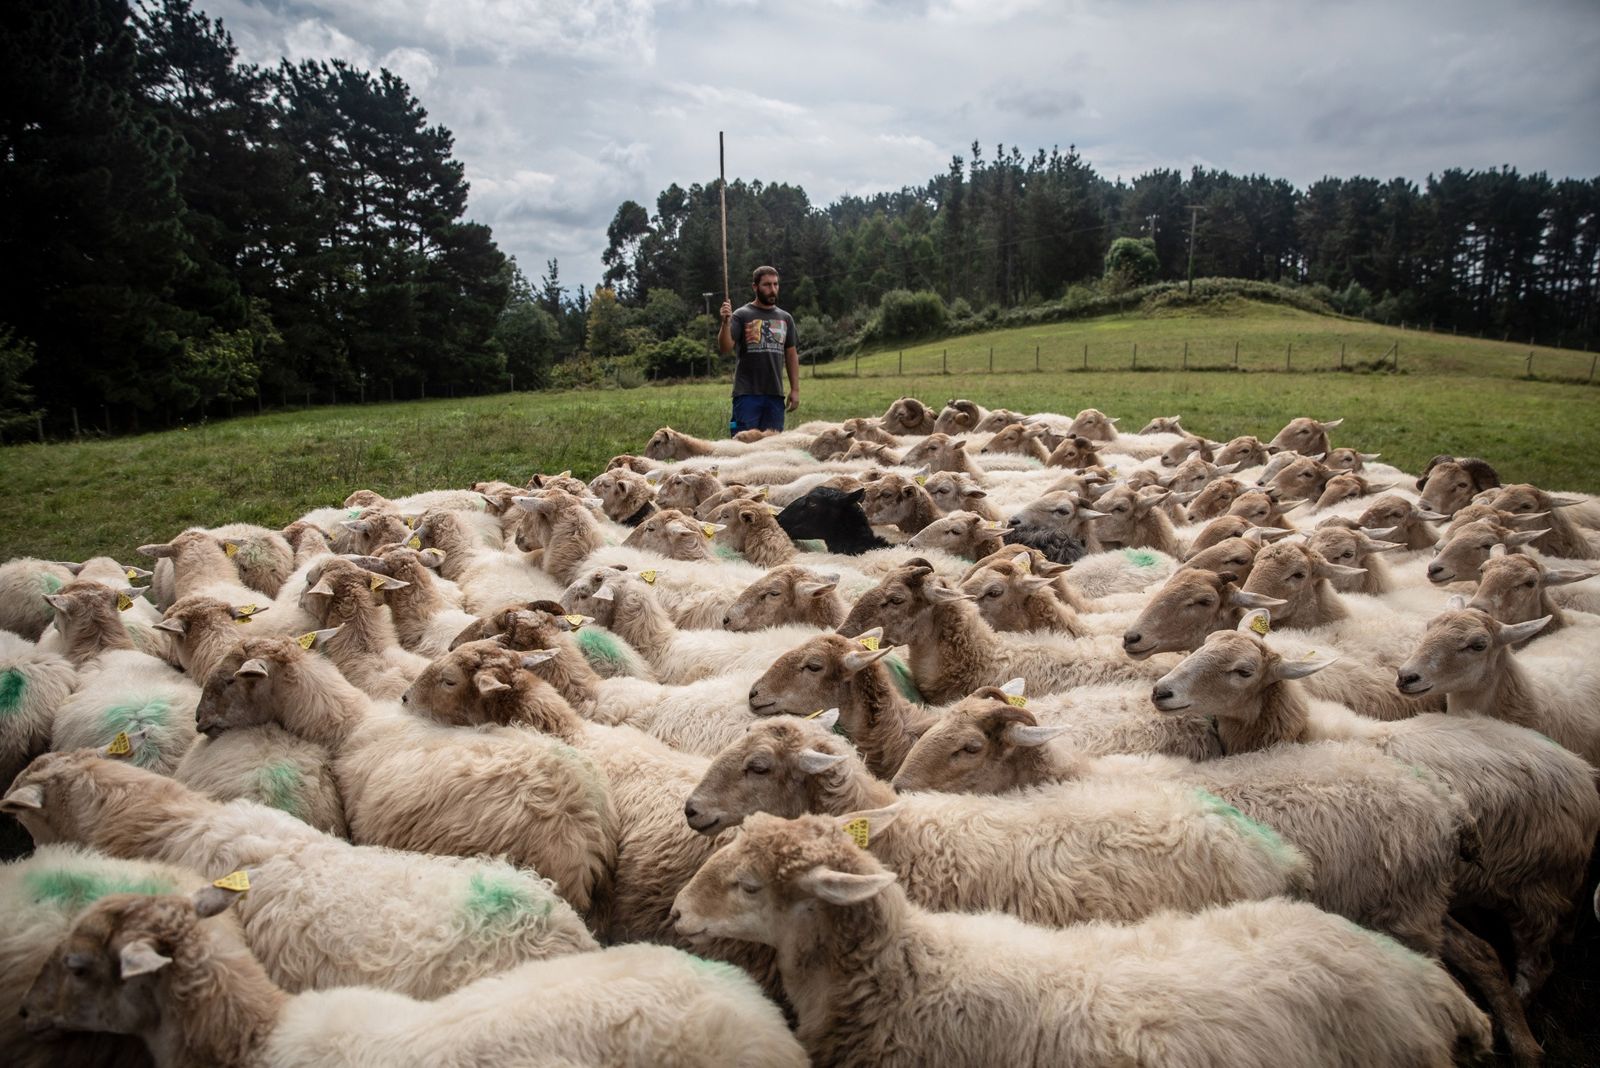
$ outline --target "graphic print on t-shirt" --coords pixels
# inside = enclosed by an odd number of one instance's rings
[[[746,323],[744,329],[745,351],[782,352],[786,349],[787,323],[780,318],[754,319]]]

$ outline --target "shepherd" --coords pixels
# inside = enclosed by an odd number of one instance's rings
[[[799,360],[795,322],[791,314],[777,306],[780,282],[778,269],[765,265],[755,268],[752,277],[754,300],[735,310],[728,299],[720,307],[719,351],[724,355],[736,351],[730,436],[749,429],[783,431],[785,412],[796,411],[799,405]],[[786,366],[789,387],[786,398],[783,389],[783,370]]]

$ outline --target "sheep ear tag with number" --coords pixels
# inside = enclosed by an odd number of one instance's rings
[[[316,633],[313,631],[301,635],[295,640],[299,647],[307,651],[311,650],[316,642]]]
[[[250,622],[253,616],[259,609],[257,605],[253,603],[239,606],[234,610],[235,618],[234,620],[236,624],[245,624]]]
[[[116,734],[106,748],[106,753],[111,756],[126,756],[132,753],[132,746],[128,735],[124,730]]]
[[[875,635],[865,635],[857,639],[861,646],[869,651],[877,651],[880,646],[881,638]]]
[[[133,605],[133,601],[131,597],[124,593],[118,593],[116,604],[118,611],[123,612],[128,611]]]
[[[1008,704],[1017,707],[1024,707],[1028,703],[1025,695],[1025,680],[1019,677],[1010,680],[1001,686],[1001,690],[1005,695]]]
[[[370,590],[375,592],[383,588],[383,577],[374,573],[370,578],[369,582]]]
[[[239,553],[239,546],[231,541],[224,544],[224,551],[226,556],[231,559]]]
[[[573,631],[579,630],[589,618],[578,614],[567,614],[562,617],[570,626]]]
[[[212,885],[217,888],[237,892],[242,892],[250,890],[250,883],[246,870],[237,870],[214,881]]]
[[[659,575],[658,571],[652,569],[639,572],[639,577],[648,585],[654,585]]]
[[[843,829],[854,841],[857,846],[863,849],[868,848],[870,825],[866,818],[859,817],[845,822]]]
[[[414,536],[407,540],[406,545],[413,550],[420,551],[423,547],[420,537]]]
[[[1270,623],[1268,618],[1265,614],[1254,617],[1250,625],[1250,629],[1259,636],[1266,636],[1270,631]]]

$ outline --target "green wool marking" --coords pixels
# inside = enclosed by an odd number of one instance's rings
[[[1160,560],[1158,556],[1146,550],[1134,549],[1124,549],[1123,556],[1136,567],[1149,569],[1158,566]]]
[[[272,762],[259,769],[257,776],[257,789],[262,803],[301,819],[306,818],[303,792],[303,776],[293,764],[286,762]]]
[[[537,896],[525,885],[504,877],[490,876],[480,872],[470,878],[465,906],[470,916],[484,923],[504,923],[525,915],[549,916],[553,906],[549,897]]]
[[[0,718],[7,717],[20,711],[27,681],[22,671],[16,667],[0,672]]]
[[[593,666],[613,666],[626,663],[627,657],[620,643],[614,635],[596,628],[585,627],[576,632],[576,640],[580,649]]]
[[[715,545],[713,551],[715,556],[722,559],[733,560],[743,560],[743,555],[739,552],[728,545]]]
[[[167,724],[170,707],[169,701],[164,698],[152,698],[144,701],[135,700],[128,703],[110,706],[102,714],[102,726],[105,733],[101,744],[109,744],[119,732],[132,732],[142,729],[155,730]],[[159,747],[148,742],[132,754],[132,760],[137,766],[148,767],[160,757]]]
[[[64,585],[63,581],[56,575],[46,572],[42,572],[38,575],[43,593],[49,595],[57,593]]]
[[[825,540],[811,539],[802,539],[794,542],[802,552],[822,553],[828,551]]]
[[[924,704],[925,700],[918,689],[908,667],[898,655],[890,655],[883,660],[888,667],[893,684],[903,698],[917,704]]]
[[[31,904],[50,904],[72,911],[79,910],[107,895],[122,893],[157,895],[176,893],[179,888],[172,880],[162,877],[129,878],[125,876],[105,875],[92,872],[61,869],[30,871],[24,876],[24,886]]]
[[[726,979],[743,979],[748,982],[748,975],[740,969],[726,962],[706,959],[693,954],[684,954],[690,958],[691,967],[695,972],[705,975]]]
[[[1238,809],[1221,798],[1207,791],[1197,789],[1195,792],[1209,810],[1222,816],[1248,835],[1257,839],[1273,854],[1280,857],[1289,853],[1290,848],[1275,830],[1246,816]]]

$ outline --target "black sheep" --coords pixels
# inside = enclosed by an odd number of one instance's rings
[[[793,540],[822,539],[830,552],[846,555],[858,555],[872,549],[887,548],[890,544],[873,532],[861,503],[865,493],[864,488],[849,492],[831,487],[817,487],[784,508],[777,517],[778,524]]]

